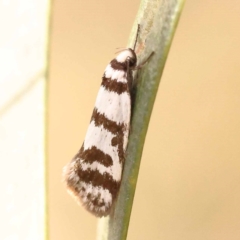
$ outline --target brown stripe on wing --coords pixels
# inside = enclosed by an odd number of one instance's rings
[[[92,170],[88,169],[84,171],[81,167],[79,167],[77,173],[82,182],[90,183],[92,186],[97,187],[99,186],[103,188],[108,190],[111,194],[113,199],[115,199],[117,195],[120,184],[120,181],[118,182],[114,180],[110,174],[105,172],[106,173],[101,174],[98,170]]]
[[[110,155],[107,154],[97,148],[98,147],[93,146],[89,149],[83,150],[83,147],[81,148],[79,152],[76,156],[75,158],[81,158],[86,163],[92,163],[97,162],[105,166],[106,167],[112,166],[113,165],[113,161]]]
[[[127,62],[129,61],[121,62],[119,62],[115,59],[113,59],[110,63],[110,65],[113,69],[114,70],[122,71],[126,73],[126,77],[128,85],[128,91],[131,92],[133,79],[132,75],[132,71],[129,67],[131,66],[127,64],[131,64]],[[105,73],[103,77],[104,79],[105,77]],[[118,82],[117,82],[118,84],[120,83]]]
[[[113,134],[115,134],[116,135],[125,130],[125,127],[123,123],[122,124],[118,124],[117,122],[110,120],[103,114],[98,112],[96,108],[94,108],[91,120],[91,122],[94,121],[96,127],[97,126],[103,125],[104,128]]]
[[[123,149],[123,142],[124,134],[126,134],[126,125],[122,123],[123,124],[119,124],[114,121],[109,120],[105,115],[98,112],[96,108],[94,108],[91,120],[92,123],[92,120],[95,124],[95,126],[99,126],[101,125],[107,130],[116,136],[114,137],[113,137],[111,142],[112,146],[118,146],[118,150],[119,161],[122,162],[124,161],[124,153],[125,149]]]
[[[113,79],[115,80],[108,78],[107,79],[104,75],[102,79],[102,83],[101,85],[105,87],[106,90],[118,93],[118,94],[122,94],[124,92],[129,92],[129,88],[127,83],[119,82],[118,83],[116,79]]]
[[[120,70],[127,71],[127,62],[119,62],[115,59],[113,59],[110,63],[111,67],[115,70]]]

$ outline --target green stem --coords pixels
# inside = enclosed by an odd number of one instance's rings
[[[126,157],[121,186],[118,198],[113,212],[109,217],[100,219],[98,235],[98,240],[126,240],[127,234],[136,186],[140,164],[144,143],[151,114],[161,77],[173,37],[183,6],[184,0],[142,0],[140,6],[139,11],[130,38],[129,46],[133,46],[136,34],[137,24],[140,24],[140,31],[136,51],[138,58],[138,63],[140,63],[150,55],[154,50],[154,54],[147,64],[138,72],[136,92],[136,98],[133,111],[131,127]]]

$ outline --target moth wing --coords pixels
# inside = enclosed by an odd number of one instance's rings
[[[112,204],[116,197],[120,186],[122,171],[124,160],[124,156],[127,144],[131,112],[131,100],[126,71],[112,68],[109,63],[105,71],[100,89],[98,93],[94,109],[84,142],[81,148],[70,163],[65,167],[64,174],[66,184],[71,193],[85,206],[87,210],[99,217],[108,215],[111,209]]]

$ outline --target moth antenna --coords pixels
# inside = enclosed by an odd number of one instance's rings
[[[135,49],[137,42],[140,30],[140,24],[138,24],[136,37],[135,40],[134,46],[133,50],[135,51]]]
[[[114,53],[116,54],[128,49],[125,48],[118,48],[116,49],[121,49]]]

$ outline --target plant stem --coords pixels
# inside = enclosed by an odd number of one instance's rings
[[[130,38],[129,46],[133,46],[136,34],[137,24],[140,24],[140,31],[136,51],[138,58],[138,64],[144,61],[153,51],[154,54],[147,64],[140,70],[135,78],[137,85],[135,91],[136,97],[132,117],[131,127],[125,163],[119,195],[113,212],[109,217],[100,219],[100,226],[98,233],[98,240],[126,240],[127,234],[136,186],[142,153],[145,139],[150,118],[161,77],[173,37],[183,6],[184,0],[142,0],[140,6]]]

